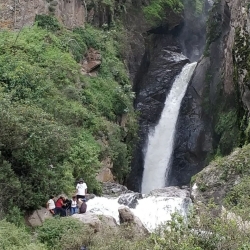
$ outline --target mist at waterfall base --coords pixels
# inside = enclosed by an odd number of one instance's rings
[[[134,215],[138,217],[149,231],[152,232],[159,226],[170,220],[171,220],[171,214],[177,212],[184,217],[188,209],[187,204],[183,198],[169,197],[160,197],[150,196],[145,198],[138,200],[138,204],[135,209],[130,208]],[[94,199],[90,199],[87,203],[87,210],[90,212],[101,215],[106,215],[114,217],[117,223],[119,224],[119,217],[118,208],[122,206],[118,202],[118,198],[95,197]]]
[[[172,154],[173,148],[173,144],[175,132],[175,128],[178,116],[181,103],[186,91],[188,83],[189,82],[196,65],[196,62],[184,66],[180,74],[176,78],[170,91],[166,99],[164,108],[162,112],[161,117],[158,124],[156,125],[155,129],[150,132],[148,136],[148,143],[147,147],[145,151],[145,156],[143,176],[142,183],[142,193],[147,194],[152,190],[165,187],[166,182],[166,178],[168,174],[169,169],[169,165]]]
[[[184,66],[180,74],[176,78],[170,92],[165,101],[165,106],[158,124],[153,132],[149,136],[146,156],[145,157],[145,162],[142,187],[142,193],[146,194],[153,190],[165,187],[165,175],[168,171],[167,169],[169,161],[171,157],[173,145],[173,140],[175,131],[175,127],[182,99],[186,91],[187,86],[196,65],[196,63],[192,63]],[[189,200],[182,196],[178,197],[169,197],[163,194],[155,195],[152,193],[148,195],[144,195],[144,199],[139,199],[135,208],[131,210],[142,222],[147,229],[152,232],[159,226],[170,220],[171,220],[171,214],[177,212],[184,217],[187,214],[189,206]],[[119,198],[96,197],[87,201],[88,211],[97,214],[113,216],[119,225],[119,216],[118,209],[121,205],[117,202]]]

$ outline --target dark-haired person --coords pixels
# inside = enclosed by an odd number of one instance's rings
[[[79,181],[76,187],[76,192],[77,202],[78,200],[79,199],[85,199],[85,195],[87,194],[87,186],[83,179],[81,179],[83,178],[79,179]]]
[[[54,196],[50,196],[50,198],[46,204],[46,206],[49,211],[52,215],[55,215],[56,214],[55,207]]]
[[[57,200],[55,204],[56,210],[56,214],[62,216],[60,217],[65,217],[66,215],[66,210],[62,207],[65,205],[64,202],[65,198],[61,196],[60,196],[58,200]]]
[[[77,213],[77,201],[76,196],[73,196],[71,200],[71,215],[72,215],[76,213]]]

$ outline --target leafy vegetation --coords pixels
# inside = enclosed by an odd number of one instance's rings
[[[167,11],[171,10],[175,12],[176,13],[178,13],[183,10],[183,5],[181,0],[151,0],[149,5],[144,7],[143,11],[146,19],[147,20],[152,24],[155,25],[159,25],[165,20],[167,15]]]
[[[226,214],[223,216],[215,217],[210,210],[215,206],[211,204],[206,207],[199,207],[196,213],[190,213],[188,220],[185,220],[177,214],[173,214],[172,220],[163,225],[154,232],[146,236],[143,236],[135,232],[129,225],[123,224],[116,230],[105,230],[95,233],[82,223],[75,219],[71,218],[51,219],[46,221],[42,227],[38,228],[36,232],[39,240],[45,244],[48,250],[58,249],[59,246],[61,250],[78,249],[82,246],[86,246],[89,250],[109,250],[113,249],[126,250],[143,250],[147,249],[164,250],[199,250],[230,249],[234,250],[245,249],[249,249],[249,239],[250,233],[249,229],[242,229],[236,220],[227,218]],[[14,225],[8,225],[8,229],[12,227]]]
[[[25,228],[15,226],[14,224],[4,221],[6,220],[1,220],[0,223],[0,243],[1,249],[6,250],[47,250],[47,247],[41,243],[32,239],[31,235],[25,230]]]
[[[39,227],[37,231],[38,235],[38,239],[43,243],[47,245],[48,249],[54,250],[59,249],[69,250],[72,249],[79,249],[83,245],[87,245],[91,238],[94,230],[91,230],[85,225],[81,222],[79,220],[68,217],[69,218],[62,218],[50,219],[46,220],[44,224],[40,227]]]
[[[0,42],[0,127],[1,131],[0,140],[0,166],[2,170],[0,174],[0,182],[1,210],[7,212],[14,202],[23,210],[32,210],[45,203],[49,195],[64,192],[68,193],[73,192],[76,178],[83,177],[87,183],[90,192],[101,193],[101,188],[95,177],[100,168],[102,160],[109,156],[115,163],[115,172],[121,183],[128,173],[131,149],[136,132],[136,121],[132,104],[133,96],[129,79],[124,65],[120,57],[116,31],[107,32],[88,26],[84,29],[79,28],[72,31],[65,30],[54,17],[36,16],[37,23],[32,27],[24,28],[18,33],[11,31],[1,31]],[[102,57],[102,62],[96,77],[90,77],[81,73],[81,64],[84,60],[84,56],[89,48],[98,49]],[[119,121],[126,117],[125,123],[121,126]],[[113,147],[117,147],[114,152]]]

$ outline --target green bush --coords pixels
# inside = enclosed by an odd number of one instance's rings
[[[58,21],[55,17],[46,15],[36,15],[35,20],[36,23],[37,21],[37,25],[43,28],[45,28],[52,31],[56,31],[60,29],[60,25]],[[49,10],[50,12],[54,12],[55,8],[53,6],[49,6]]]
[[[80,249],[81,246],[89,244],[89,242],[92,236],[93,232],[86,226],[83,223],[76,219],[68,217],[63,218],[59,218],[47,219],[41,227],[37,228],[38,239],[43,243],[47,245],[49,249],[54,250],[60,249],[65,250],[76,249]]]
[[[166,14],[167,10],[171,9],[172,10],[177,13],[178,13],[183,9],[183,5],[181,0],[151,0],[149,5],[143,8],[143,10],[146,20],[152,24],[153,25],[159,25],[165,20],[167,15]]]
[[[28,233],[24,228],[19,228],[15,226],[15,225],[5,221],[6,220],[2,220],[1,222],[0,220],[0,246],[2,250],[47,250],[46,246],[40,243],[41,242],[36,242]]]

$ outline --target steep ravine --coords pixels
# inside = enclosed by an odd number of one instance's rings
[[[247,1],[227,1],[221,0],[213,6],[208,23],[208,27],[207,42],[204,55],[199,62],[195,73],[183,101],[178,122],[172,168],[172,176],[170,180],[170,185],[187,184],[190,180],[191,176],[201,170],[209,160],[210,157],[216,154],[223,155],[230,153],[233,148],[249,140],[244,132],[247,126],[247,119],[249,112],[249,101],[248,72],[248,49],[247,51],[249,32],[248,28],[249,18],[249,13]]]
[[[133,190],[140,191],[143,171],[144,159],[144,150],[147,143],[148,132],[155,127],[160,117],[166,97],[170,90],[175,77],[179,74],[183,66],[190,61],[197,60],[202,54],[205,42],[205,17],[210,6],[206,1],[203,11],[197,18],[187,8],[184,18],[179,16],[179,20],[172,29],[163,28],[155,29],[150,31],[146,39],[146,50],[141,64],[134,81],[134,90],[136,93],[135,108],[139,113],[139,140],[134,153],[134,157],[132,161],[132,169],[128,181],[128,187]],[[197,21],[200,17],[201,22],[197,26]]]

